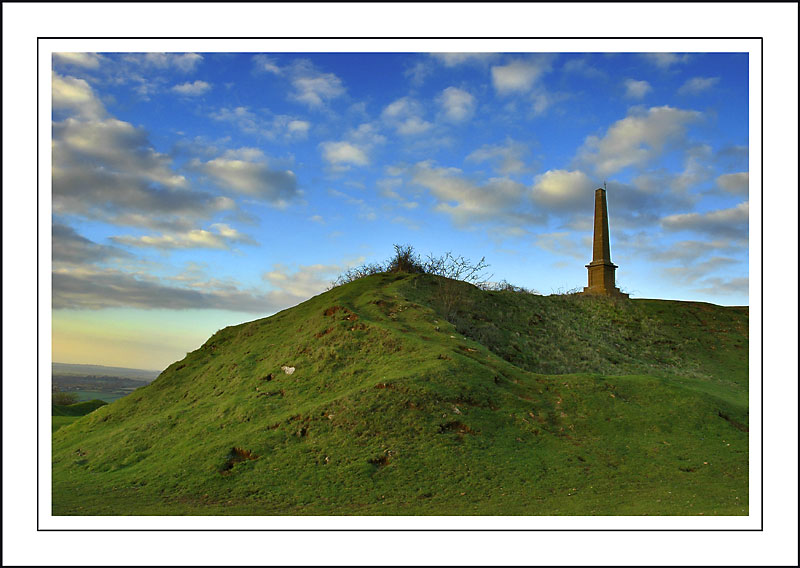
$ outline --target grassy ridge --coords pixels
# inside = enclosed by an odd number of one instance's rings
[[[107,404],[105,401],[97,399],[81,402],[69,405],[52,405],[52,416],[83,416]]]
[[[455,289],[464,308],[448,323],[442,316],[442,293],[449,284],[431,276],[379,274],[342,286],[274,316],[221,330],[196,351],[167,368],[155,382],[53,433],[53,514],[747,514],[747,315],[739,310],[678,302],[640,301],[617,303],[602,299],[543,297],[507,292],[482,292],[472,287]],[[290,375],[280,367],[295,367]]]
[[[98,399],[81,402],[70,405],[52,405],[52,433],[62,427],[72,423],[78,418],[87,414],[108,403]]]

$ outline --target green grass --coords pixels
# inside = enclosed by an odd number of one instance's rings
[[[64,426],[71,424],[79,418],[88,414],[96,409],[108,404],[105,400],[94,399],[70,405],[52,405],[52,433]]]
[[[52,427],[51,431],[54,432],[62,427],[70,424],[77,420],[78,416],[61,416],[53,415],[52,418]]]
[[[70,391],[77,395],[79,402],[84,402],[94,400],[101,400],[109,403],[128,395],[128,392],[113,392],[115,393],[99,391],[77,390],[72,390]]]
[[[488,291],[423,275],[378,274],[341,286],[274,316],[220,330],[199,349],[167,368],[155,382],[56,431],[53,435],[53,513],[59,515],[236,514],[337,515],[742,515],[748,512],[747,310],[694,303],[647,300],[616,302],[605,299]],[[282,373],[281,366],[294,366],[294,374]]]

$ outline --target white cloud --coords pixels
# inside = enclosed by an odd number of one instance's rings
[[[425,121],[422,117],[424,113],[424,107],[417,101],[408,97],[403,97],[387,105],[382,112],[382,118],[386,123],[395,128],[398,133],[402,135],[417,135],[429,130],[433,125],[429,122]]]
[[[662,69],[668,69],[673,65],[684,63],[688,62],[690,58],[689,54],[663,53],[646,53],[641,55],[651,63]]]
[[[678,90],[678,94],[685,95],[694,95],[699,94],[711,88],[719,82],[720,78],[716,77],[705,78],[703,77],[696,77],[686,81]]]
[[[406,209],[415,209],[419,206],[418,202],[408,200],[405,196],[401,195],[397,190],[403,186],[403,180],[399,178],[385,178],[377,181],[376,184],[379,190],[380,195],[387,198],[395,201],[397,205]]]
[[[317,69],[311,61],[306,59],[296,59],[288,65],[283,67],[279,66],[275,58],[262,54],[253,56],[254,67],[256,71],[270,73],[287,78],[293,89],[289,94],[290,99],[305,104],[313,109],[320,109],[331,100],[344,95],[346,91],[340,78],[332,73],[325,73]]]
[[[432,124],[419,117],[412,116],[397,124],[396,129],[399,134],[409,136],[421,134],[425,132],[431,128]]]
[[[365,151],[360,147],[345,141],[328,141],[321,144],[324,159],[330,164],[336,166],[340,166],[350,164],[360,166],[364,166],[369,164],[369,159]]]
[[[274,58],[264,54],[258,54],[253,57],[255,68],[258,71],[273,73],[279,75],[283,72]]]
[[[160,68],[174,68],[186,73],[194,71],[199,64],[204,60],[201,55],[194,53],[177,54],[173,53],[150,53],[145,56],[146,63]]]
[[[716,180],[717,186],[727,192],[737,195],[748,195],[749,191],[749,172],[741,172],[737,173],[720,175]]]
[[[497,57],[499,55],[495,53],[465,52],[444,52],[442,53],[431,53],[431,56],[447,67],[452,67],[468,63],[485,63]]]
[[[193,72],[203,60],[203,56],[193,53],[185,53],[181,54],[173,53],[157,53],[153,52],[144,54],[138,53],[123,55],[123,60],[140,66],[154,68],[163,70],[174,69],[186,73]]]
[[[245,133],[258,135],[271,139],[283,137],[288,140],[298,140],[305,139],[311,126],[310,122],[285,115],[264,116],[253,112],[247,107],[240,106],[232,108],[224,107],[210,113],[211,118],[218,121],[231,123]]]
[[[68,112],[83,119],[99,119],[107,115],[104,105],[96,97],[91,87],[85,80],[69,76],[61,76],[53,71],[52,76],[52,105],[54,111]]]
[[[418,61],[404,71],[404,76],[408,78],[412,84],[418,86],[422,84],[427,76],[433,73],[435,65],[429,61]]]
[[[700,144],[687,149],[685,153],[684,169],[679,174],[662,168],[658,170],[645,172],[635,177],[633,181],[635,186],[649,193],[672,193],[677,197],[680,193],[688,197],[687,192],[709,180],[713,177],[713,170],[711,163],[713,153],[711,147],[704,144]]]
[[[586,209],[589,204],[593,191],[596,187],[596,183],[581,171],[550,170],[535,177],[532,193],[532,197],[535,202],[548,209],[563,210],[577,210]]]
[[[332,73],[324,73],[316,69],[309,60],[297,60],[289,67],[290,81],[294,89],[290,96],[294,99],[307,105],[312,108],[319,108],[329,101],[345,94],[345,89],[340,78]]]
[[[359,166],[367,166],[370,162],[370,153],[374,147],[384,143],[386,139],[378,130],[375,123],[362,123],[357,128],[349,130],[345,135],[345,140],[335,141],[325,141],[319,145],[322,151],[323,158],[331,165],[333,170],[340,171],[348,170],[352,165]]]
[[[391,219],[392,223],[404,225],[409,229],[414,231],[419,230],[421,226],[418,219],[411,219],[407,217],[403,216],[396,216]]]
[[[275,290],[270,293],[275,299],[280,298],[285,305],[293,305],[325,291],[336,277],[346,269],[346,267],[335,265],[326,265],[320,264],[300,266],[293,270],[282,264],[277,264],[272,266],[271,270],[262,274],[262,278]]]
[[[158,235],[146,235],[138,237],[128,236],[115,236],[110,238],[118,244],[140,248],[155,248],[163,250],[174,249],[194,249],[199,248],[222,249],[229,249],[232,243],[258,244],[249,237],[223,223],[216,223],[211,225],[212,230],[194,229],[182,232],[175,232]]]
[[[125,251],[116,247],[98,244],[78,234],[72,227],[54,222],[52,228],[52,258],[54,265],[60,265],[64,263],[78,265],[99,263],[110,259],[131,257],[131,255]]]
[[[733,245],[731,241],[727,240],[686,240],[673,243],[668,248],[653,245],[648,252],[649,256],[654,260],[665,262],[679,262],[683,264],[692,263],[705,256],[715,254],[734,254],[742,251],[742,247]]]
[[[105,58],[95,53],[81,52],[55,52],[53,55],[54,62],[62,64],[71,65],[88,69],[98,69]]]
[[[558,102],[567,98],[567,95],[560,93],[550,93],[542,89],[536,89],[531,95],[530,99],[532,104],[531,108],[533,115],[537,116],[542,114],[550,107]]]
[[[402,179],[398,178],[385,178],[377,181],[376,183],[382,196],[394,199],[400,199],[402,198],[396,190],[402,186]]]
[[[143,309],[210,309],[238,311],[264,314],[288,307],[285,296],[254,289],[240,289],[235,282],[211,278],[205,281],[197,279],[183,282],[178,286],[155,277],[111,268],[81,267],[77,268],[55,268],[52,274],[52,309],[101,309],[117,307],[129,307]]]
[[[493,66],[491,69],[492,80],[494,87],[499,94],[503,95],[515,93],[525,93],[531,91],[538,78],[544,73],[550,69],[550,58],[538,58],[526,60],[516,60],[502,66]]]
[[[708,277],[712,273],[732,267],[740,263],[737,259],[726,257],[713,257],[704,261],[664,268],[662,273],[680,285],[686,286],[702,284],[701,280]]]
[[[197,81],[183,83],[172,87],[172,91],[184,96],[198,96],[207,92],[212,88],[210,84],[204,81],[196,80]]]
[[[112,118],[84,121],[71,118],[53,124],[53,169],[55,178],[65,167],[86,168],[87,162],[95,168],[99,166],[106,172],[124,172],[128,175],[134,175],[166,186],[179,188],[188,186],[185,177],[177,174],[171,168],[171,159],[167,156],[157,152],[149,145],[146,132],[129,123]]]
[[[606,77],[606,73],[592,66],[586,58],[581,58],[577,59],[571,59],[566,62],[562,68],[564,72],[578,74],[593,79],[604,78]]]
[[[150,143],[146,131],[110,116],[87,83],[80,79],[53,74],[53,102],[55,111],[71,115],[52,124],[52,205],[54,214],[78,215],[115,224],[153,227],[186,228],[196,220],[236,208],[231,198],[189,189],[188,180],[174,169],[171,157],[155,150]]]
[[[271,73],[288,80],[293,90],[289,93],[288,98],[306,105],[312,109],[321,109],[330,101],[344,95],[346,90],[341,79],[333,73],[326,73],[317,69],[311,61],[306,59],[295,59],[290,64],[283,67],[279,66],[275,58],[266,55],[260,54],[253,57],[255,71]]]
[[[562,256],[567,256],[581,260],[587,259],[591,254],[591,237],[585,236],[580,242],[576,241],[574,232],[570,231],[561,232],[543,233],[536,234],[535,241],[535,245],[554,254]],[[587,238],[589,242],[586,242]]]
[[[85,81],[54,75],[54,107],[73,116],[52,124],[52,205],[55,214],[75,214],[112,223],[148,226],[186,226],[196,219],[234,208],[235,204],[228,198],[188,189],[188,180],[174,170],[171,157],[155,151],[148,139],[147,132],[128,123],[109,116]]]
[[[233,123],[244,132],[251,133],[256,133],[268,131],[267,125],[263,123],[262,119],[248,109],[248,107],[241,106],[232,108],[224,107],[211,113],[210,117],[215,120]]]
[[[403,98],[396,100],[385,107],[381,114],[386,118],[401,118],[406,115],[418,112],[421,110],[419,104],[407,97],[403,97]]]
[[[504,145],[485,145],[469,154],[465,160],[469,162],[481,163],[487,161],[493,163],[497,172],[505,175],[522,173],[528,169],[525,159],[528,149],[526,145],[508,138]]]
[[[660,155],[669,145],[686,146],[686,130],[688,125],[699,120],[701,116],[699,112],[679,109],[663,105],[646,110],[636,107],[632,109],[627,117],[616,122],[609,128],[603,137],[593,135],[587,137],[578,152],[577,160],[592,166],[598,175],[605,176],[615,173],[626,167],[633,166],[641,167]]]
[[[693,231],[718,236],[742,239],[747,237],[749,222],[749,202],[744,202],[732,208],[716,210],[705,213],[688,213],[668,216],[662,219],[661,224],[665,229],[673,231]]]
[[[357,128],[350,130],[347,134],[347,138],[353,142],[368,148],[378,145],[383,144],[387,139],[380,133],[378,127],[375,123],[362,123]]]
[[[435,209],[450,216],[455,223],[459,225],[480,221],[496,221],[514,224],[529,223],[534,221],[529,214],[519,212],[523,196],[527,194],[527,188],[522,184],[507,178],[491,178],[482,183],[475,182],[465,177],[460,169],[436,167],[429,161],[418,163],[412,170],[412,183],[427,188],[437,201]]]
[[[290,120],[287,125],[287,131],[290,136],[300,138],[305,138],[307,135],[311,125],[308,121],[298,120]]]
[[[566,225],[578,231],[591,226],[591,217],[594,201],[594,192],[603,183],[579,170],[549,170],[535,177],[531,195],[532,201],[539,206],[540,211],[561,216]],[[609,210],[616,228],[632,228],[644,226],[652,226],[667,211],[686,206],[688,201],[685,196],[664,191],[648,191],[634,185],[612,181],[608,183],[607,197]]]
[[[651,86],[647,81],[641,80],[635,80],[630,78],[625,80],[624,85],[626,90],[625,97],[633,99],[642,99],[646,94],[652,90]]]
[[[241,148],[237,150],[229,150],[223,156],[204,162],[194,159],[190,166],[207,175],[219,188],[266,200],[276,205],[282,206],[297,194],[297,182],[295,174],[290,170],[275,170],[270,167],[266,158],[260,150],[251,148]]]
[[[749,294],[749,277],[736,277],[728,279],[715,277],[707,278],[698,284],[708,287],[695,289],[696,292],[714,295],[720,294],[731,295],[735,294],[740,295],[742,294],[746,296]]]
[[[443,90],[437,100],[441,107],[446,119],[452,122],[461,122],[470,118],[473,114],[475,110],[476,104],[475,98],[467,91],[452,86]]]

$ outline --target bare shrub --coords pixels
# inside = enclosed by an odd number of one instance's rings
[[[509,283],[505,279],[499,282],[490,282],[486,281],[478,283],[477,286],[484,291],[507,292],[521,293],[535,295],[541,295],[539,292],[533,289],[522,286],[519,286]]]
[[[338,276],[336,280],[332,282],[330,288],[332,288],[346,284],[368,276],[380,273],[385,272],[384,266],[377,263],[368,263],[351,268],[342,274]]]
[[[63,392],[52,392],[52,404],[59,406],[66,406],[78,403],[78,397],[75,393]]]
[[[349,269],[334,280],[328,288],[331,289],[360,279],[372,275],[382,273],[406,273],[413,274],[426,272],[425,267],[423,263],[411,245],[402,245],[394,244],[395,254],[383,263],[367,263]]]
[[[454,280],[476,284],[487,280],[491,276],[486,276],[483,272],[489,265],[483,256],[478,262],[474,263],[469,259],[462,256],[455,256],[450,251],[441,256],[437,257],[429,255],[424,265],[424,272],[430,274]]]
[[[411,274],[418,273],[426,273],[426,268],[411,245],[400,245],[394,244],[395,253],[394,256],[388,260],[385,271],[392,273],[402,272]]]
[[[449,252],[439,257],[429,255],[424,267],[426,273],[438,276],[434,298],[445,318],[453,324],[461,313],[466,312],[472,305],[469,286],[464,283],[475,285],[490,278],[484,272],[488,265],[483,256],[477,263],[461,255],[456,256]]]

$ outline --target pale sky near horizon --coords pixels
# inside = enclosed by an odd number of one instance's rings
[[[394,243],[410,243],[422,254],[452,252],[476,259],[485,256],[493,276],[546,294],[586,286],[586,263],[590,262],[593,190],[607,181],[612,253],[619,285],[633,296],[703,301],[727,305],[748,305],[749,147],[748,54],[744,53],[62,53],[53,55],[53,361],[160,369],[201,345],[217,329],[272,314],[319,293],[346,267],[388,258]]]

